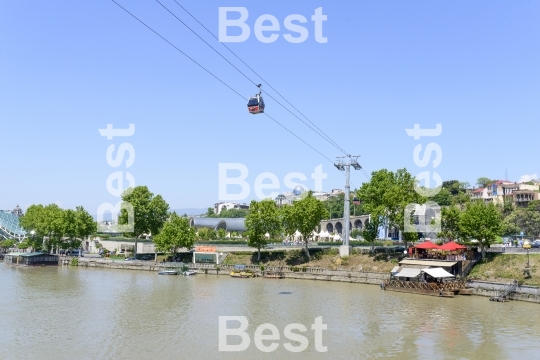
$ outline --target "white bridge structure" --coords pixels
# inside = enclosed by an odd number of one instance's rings
[[[0,210],[0,240],[7,239],[15,239],[21,241],[27,237],[27,233],[20,226],[19,221],[19,217],[22,215],[22,211],[18,205],[13,211]]]

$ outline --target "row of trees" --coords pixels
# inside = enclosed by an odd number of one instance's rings
[[[74,249],[79,248],[81,244],[81,240],[97,231],[96,223],[91,215],[81,206],[76,207],[76,210],[68,209],[61,209],[57,204],[51,204],[46,206],[40,205],[33,205],[28,208],[26,212],[19,220],[21,227],[27,231],[30,235],[25,241],[25,245],[36,250],[45,250],[50,251],[54,248],[59,249]]]
[[[374,229],[378,229],[380,225],[384,223],[391,228],[398,228],[402,233],[404,242],[418,240],[418,233],[404,232],[405,221],[412,221],[412,219],[405,219],[405,209],[407,205],[416,203],[421,205],[428,200],[416,191],[416,179],[404,168],[394,172],[384,169],[373,172],[370,181],[362,184],[361,188],[357,190],[357,196],[362,200],[364,210],[370,214],[370,232],[362,235],[367,235],[370,240],[373,238]]]
[[[461,207],[457,205],[442,208],[441,231],[438,236],[449,241],[457,240],[466,241],[476,240],[480,246],[483,256],[485,256],[486,248],[495,241],[497,237],[503,233],[503,228],[502,217],[500,209],[492,203],[486,204],[483,200],[478,201],[468,202],[465,206]]]
[[[512,235],[524,231],[536,236],[540,235],[540,204],[533,203],[526,209],[514,209],[513,205],[498,206],[480,201],[471,201],[466,191],[470,184],[456,180],[445,181],[439,193],[431,197],[424,197],[416,191],[418,186],[417,181],[406,169],[400,169],[394,172],[383,169],[372,173],[370,181],[363,184],[361,188],[356,191],[357,196],[362,200],[363,210],[372,215],[369,226],[362,230],[362,235],[366,241],[375,241],[378,227],[382,223],[390,227],[394,227],[399,229],[405,242],[418,240],[418,232],[404,232],[406,223],[412,224],[414,213],[411,218],[405,219],[405,207],[410,204],[424,204],[427,200],[434,201],[442,207],[441,232],[438,236],[448,240],[458,240],[466,241],[477,240],[484,254],[486,248],[500,235]],[[485,187],[494,181],[487,178],[478,178],[478,184]],[[503,220],[505,212],[509,215]]]
[[[306,257],[310,258],[308,247],[308,243],[312,238],[312,233],[318,226],[321,220],[328,217],[328,212],[324,203],[316,199],[310,191],[305,197],[300,200],[295,201],[292,205],[284,205],[280,209],[272,199],[266,199],[259,202],[254,200],[250,203],[250,211],[246,217],[245,223],[248,245],[258,249],[258,260],[260,260],[260,249],[266,247],[268,241],[265,234],[268,234],[272,240],[275,236],[282,234],[286,236],[293,237],[297,230],[301,235],[305,248]]]

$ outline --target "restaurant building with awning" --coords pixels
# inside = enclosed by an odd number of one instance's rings
[[[423,269],[415,268],[410,268],[406,267],[394,275],[397,278],[403,278],[411,280],[412,279],[421,279],[425,281],[426,277],[421,275],[425,274],[429,275],[428,279],[430,278],[438,280],[441,279],[454,279],[455,276],[444,269],[440,267],[434,268],[427,268]]]
[[[415,259],[404,259],[399,262],[399,268],[397,274],[405,269],[411,269],[420,270],[436,268],[442,268],[453,276],[457,275],[461,275],[462,266],[461,261],[434,260]]]
[[[474,250],[470,250],[465,246],[456,243],[452,241],[442,245],[438,245],[429,241],[425,241],[425,242],[409,247],[408,252],[408,258],[415,259],[444,260],[457,261],[471,259],[475,257]]]
[[[218,265],[222,262],[225,257],[223,253],[218,253],[216,246],[196,246],[193,252],[193,263],[198,264],[214,264]]]

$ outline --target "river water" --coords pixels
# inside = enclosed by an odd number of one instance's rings
[[[227,276],[199,275],[190,277],[176,276],[160,276],[153,272],[62,267],[31,268],[13,267],[0,263],[0,359],[239,359],[364,359],[388,357],[405,359],[540,359],[540,305],[521,302],[495,303],[483,297],[442,298],[382,291],[378,286],[316,281],[263,279],[234,279]],[[219,316],[245,316],[250,323],[246,331],[251,340],[250,346],[243,352],[219,352]],[[264,323],[272,323],[280,332],[279,346],[274,352],[264,353],[254,343],[255,328]],[[283,343],[299,344],[284,337],[284,327],[292,322],[306,325],[307,348],[301,353],[289,352]],[[317,351],[311,325],[320,315],[328,329],[322,332],[322,346],[326,346],[327,352]],[[240,337],[226,337],[228,344],[240,344]],[[240,323],[230,322],[228,328],[238,327]]]

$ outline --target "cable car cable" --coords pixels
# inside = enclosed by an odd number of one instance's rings
[[[230,86],[203,66],[180,49],[140,19],[117,2],[114,0],[110,0],[113,2],[139,22],[174,48],[213,77],[224,85],[244,100],[244,96]],[[265,113],[269,118],[286,130],[298,139],[318,153],[329,161],[333,163],[331,159],[330,159],[315,148],[286,127],[278,121],[266,113]]]
[[[114,0],[110,0],[113,2],[134,18],[166,42],[193,62],[224,85],[244,99],[244,96],[235,90],[203,66],[184,52],[148,25],[138,18],[133,14]]]
[[[290,110],[270,94],[265,92],[268,96],[299,120],[321,137],[346,155],[349,154],[338,145],[327,135],[321,130],[310,120],[295,107],[256,72],[228,47],[224,44],[220,42],[226,48],[256,75],[259,77],[273,90],[317,129],[315,129]],[[254,85],[257,86],[257,83],[252,80],[244,73],[240,70],[204,39],[195,31],[177,16],[168,8],[158,0],[154,0],[159,4],[181,23],[228,63]],[[219,39],[198,20],[179,3],[175,0],[177,4],[215,38],[219,41]]]

